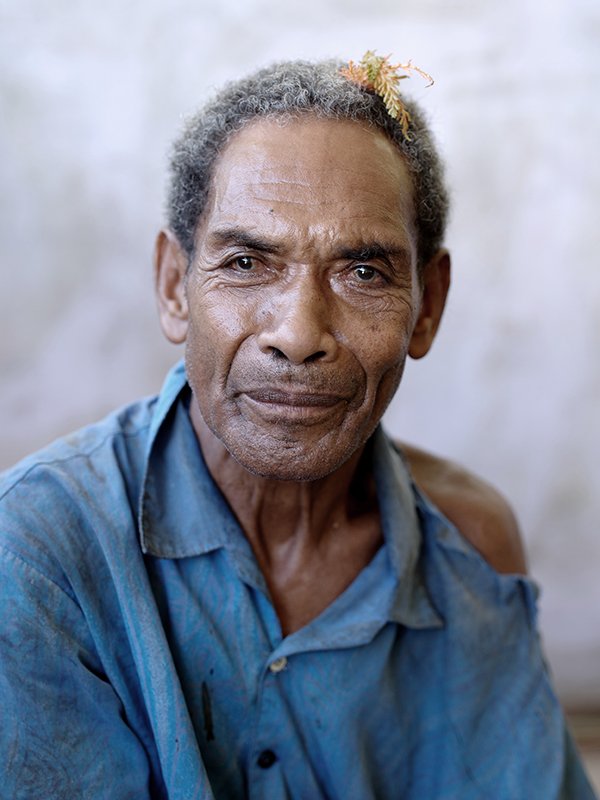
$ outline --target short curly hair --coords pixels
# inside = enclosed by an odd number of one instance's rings
[[[344,65],[335,59],[313,63],[305,61],[282,62],[260,70],[243,79],[226,84],[211,102],[187,120],[181,135],[173,145],[170,164],[170,181],[167,203],[168,223],[191,260],[194,250],[194,236],[208,197],[215,161],[235,133],[256,118],[287,120],[309,113],[325,119],[350,120],[366,123],[382,131],[398,148],[412,176],[415,195],[416,224],[418,235],[418,266],[420,273],[442,245],[449,207],[448,194],[444,183],[443,166],[422,112],[414,102],[403,97],[403,102],[410,114],[408,137],[404,135],[400,123],[389,115],[380,96],[356,85],[337,72]]]

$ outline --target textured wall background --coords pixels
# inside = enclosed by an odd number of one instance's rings
[[[0,467],[127,401],[159,389],[164,373],[181,353],[162,341],[154,313],[149,265],[154,236],[160,224],[165,153],[185,111],[193,110],[215,85],[277,58],[335,56],[358,59],[367,48],[413,61],[436,77],[436,86],[426,92],[417,78],[405,86],[428,110],[446,158],[454,197],[454,214],[448,242],[454,257],[454,287],[438,343],[425,361],[411,364],[386,422],[397,435],[469,465],[500,488],[516,507],[528,546],[532,573],[543,585],[541,616],[546,645],[560,690],[568,702],[600,702],[600,224],[600,7],[595,0],[504,0],[503,4],[474,0],[220,0],[219,4],[194,0],[0,0]]]

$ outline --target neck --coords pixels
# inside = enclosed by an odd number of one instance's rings
[[[318,480],[307,482],[270,480],[249,472],[234,459],[220,441],[207,427],[193,398],[190,407],[190,414],[208,470],[235,514],[253,550],[270,592],[283,636],[298,630],[317,616],[344,591],[373,557],[383,541],[375,488],[364,446],[333,472]]]
[[[208,470],[232,509],[257,555],[262,551],[267,558],[270,549],[291,541],[302,542],[309,547],[318,547],[322,539],[339,528],[343,528],[354,518],[371,510],[376,503],[373,482],[368,476],[364,457],[364,445],[343,464],[325,477],[312,481],[287,481],[273,480],[251,473],[235,460],[221,442],[209,429],[201,416],[197,403],[192,397],[190,415]]]

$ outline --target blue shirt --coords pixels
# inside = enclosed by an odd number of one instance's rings
[[[139,800],[151,798],[190,799],[397,800],[586,800],[593,797],[550,684],[538,641],[534,587],[525,577],[498,575],[411,483],[405,464],[380,429],[374,436],[373,463],[385,543],[347,590],[307,626],[284,638],[256,559],[234,516],[207,471],[187,411],[190,395],[182,364],[170,373],[160,397],[138,402],[24,460],[0,480],[0,701],[2,708],[0,743],[1,796],[8,798]]]

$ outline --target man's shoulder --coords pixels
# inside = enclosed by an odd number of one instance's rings
[[[407,444],[395,442],[407,461],[413,478],[419,489],[429,497],[442,513],[497,572],[525,574],[527,570],[524,550],[517,522],[510,506],[500,493],[487,483],[454,462],[438,457]]]
[[[147,398],[119,409],[101,421],[61,438],[39,451],[27,457],[0,476],[0,545],[4,551],[25,561],[61,585],[61,567],[81,560],[89,550],[98,546],[111,529],[134,528],[148,435],[155,399]]]
[[[82,473],[85,464],[93,461],[95,470],[99,469],[97,464],[104,462],[109,470],[115,463],[136,455],[152,417],[152,409],[156,401],[154,396],[127,405],[115,411],[99,422],[91,424],[64,436],[21,460],[12,467],[0,474],[0,503],[21,484],[37,480],[41,476],[55,479],[64,473]],[[103,476],[96,475],[101,480]]]

